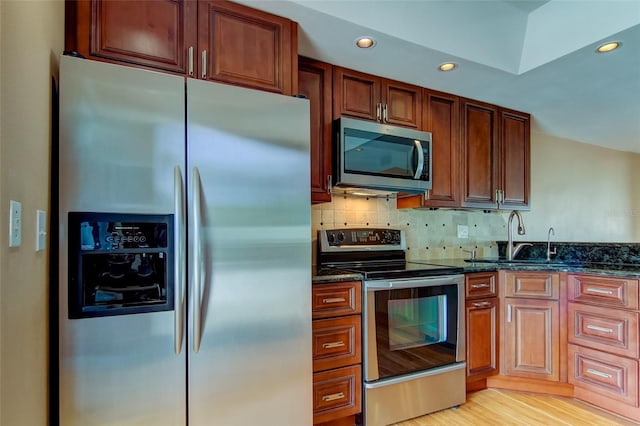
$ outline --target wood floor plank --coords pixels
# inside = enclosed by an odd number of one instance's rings
[[[481,391],[468,394],[466,403],[457,408],[452,408],[395,424],[394,426],[482,426],[505,425],[532,426],[550,425],[557,426],[626,426],[636,424],[569,398],[495,389],[486,389]]]

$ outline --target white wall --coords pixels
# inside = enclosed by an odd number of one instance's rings
[[[57,56],[62,52],[64,35],[64,2],[60,0],[0,0],[0,225],[0,343],[2,350],[0,362],[0,425],[48,425],[48,251],[35,252],[35,213],[38,208],[49,212],[49,192],[51,121],[51,75],[57,73]],[[8,248],[8,224],[9,199],[22,202],[23,225],[22,246],[15,248]]]

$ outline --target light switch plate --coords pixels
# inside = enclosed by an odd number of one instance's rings
[[[464,239],[468,238],[468,226],[466,225],[457,225],[457,237],[460,238],[464,238]]]
[[[22,213],[22,207],[20,202],[12,200],[10,200],[10,213],[9,218],[10,222],[9,243],[9,247],[19,247],[21,244],[21,233],[22,219],[21,221]]]
[[[36,210],[36,251],[43,251],[46,247],[46,241],[47,231],[46,233],[47,225],[47,216],[46,211],[40,210]]]

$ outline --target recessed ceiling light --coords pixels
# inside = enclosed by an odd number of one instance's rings
[[[449,71],[454,70],[457,66],[457,64],[450,62],[446,63],[444,63],[440,65],[439,65],[438,69],[441,71]]]
[[[374,47],[376,43],[374,39],[371,37],[367,36],[363,36],[358,38],[357,38],[355,42],[356,46],[360,48],[370,48]]]
[[[622,43],[618,42],[613,41],[615,42],[608,42],[601,45],[596,49],[596,52],[600,53],[604,53],[612,51],[620,47]]]

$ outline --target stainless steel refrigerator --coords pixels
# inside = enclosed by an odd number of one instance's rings
[[[311,284],[311,247],[309,169],[309,102],[302,99],[82,59],[62,55],[60,67],[58,329],[59,424],[66,425],[200,425],[245,426],[254,425],[295,426],[312,425]]]

